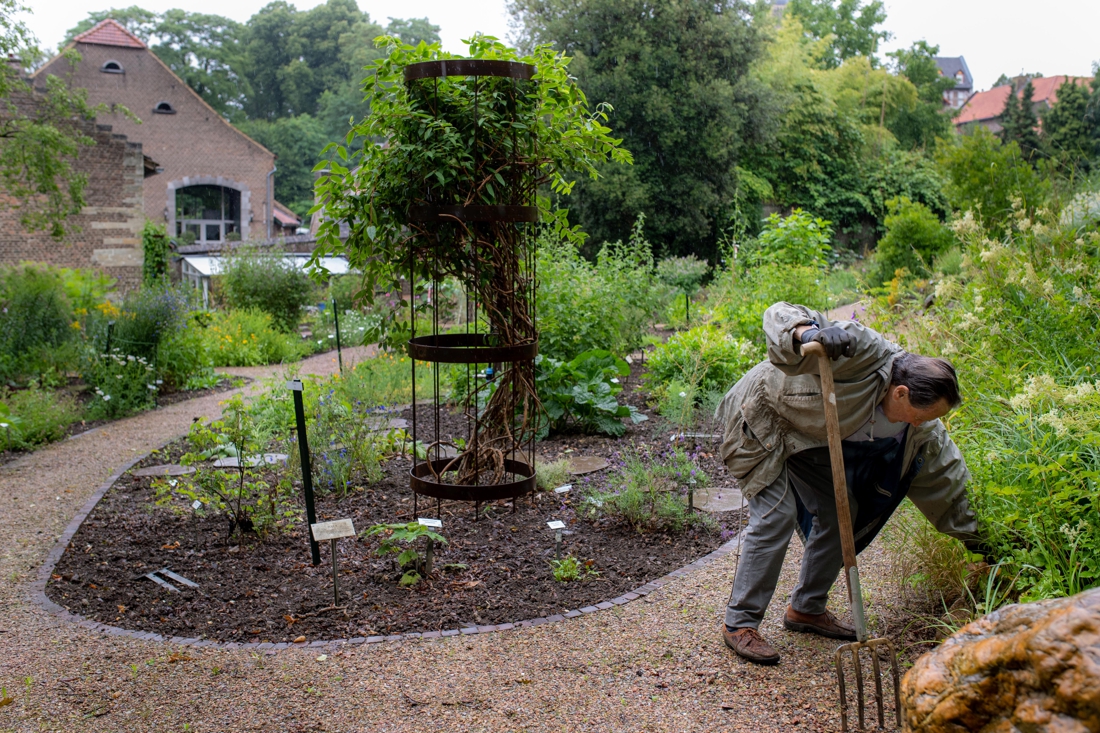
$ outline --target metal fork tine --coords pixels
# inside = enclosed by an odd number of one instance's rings
[[[895,706],[895,719],[898,728],[902,728],[902,710],[900,702],[900,679],[899,670],[896,653],[892,642],[887,641],[890,656],[894,688]]]
[[[839,684],[841,721],[841,732],[846,733],[848,729],[847,722],[847,706],[845,678],[843,668],[843,653],[847,647],[843,645],[837,649],[835,656],[835,661]]]
[[[852,657],[855,671],[857,694],[858,730],[865,730],[865,699],[862,669],[859,657],[859,648],[862,644],[856,643],[851,646]]]
[[[878,653],[878,645],[872,645],[870,649],[872,655],[872,659],[875,687],[875,693],[877,706],[878,720],[878,725],[881,729],[885,727],[885,721],[881,672]]]

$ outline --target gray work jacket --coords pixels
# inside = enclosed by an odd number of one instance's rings
[[[888,390],[893,359],[904,351],[873,330],[853,321],[830,321],[825,315],[802,306],[782,302],[772,305],[764,314],[763,324],[768,346],[768,360],[751,369],[728,391],[715,414],[725,427],[720,455],[748,499],[778,478],[787,458],[795,453],[828,445],[817,357],[804,357],[794,339],[794,330],[815,321],[820,327],[840,326],[856,340],[853,355],[833,361],[837,406],[842,436],[852,435],[868,421]],[[905,443],[903,476],[919,458],[920,465],[907,496],[939,531],[966,541],[976,540],[976,522],[964,487],[970,476],[963,458],[939,419],[910,429]]]

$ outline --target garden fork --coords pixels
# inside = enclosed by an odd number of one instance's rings
[[[859,578],[852,521],[850,510],[831,362],[822,344],[813,342],[801,346],[804,356],[818,356],[830,457],[845,574],[856,633],[858,641],[838,647],[835,657],[840,696],[841,732],[848,731],[847,692],[844,671],[844,656],[850,655],[854,670],[858,716],[858,731],[866,731],[864,688],[860,651],[867,648],[870,652],[874,677],[879,729],[885,726],[884,704],[879,652],[884,646],[889,657],[893,679],[895,706],[895,720],[900,722],[900,682],[896,652],[891,640],[884,638],[869,639],[867,629]]]

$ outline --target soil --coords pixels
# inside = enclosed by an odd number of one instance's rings
[[[227,391],[253,382],[250,378],[221,374],[219,381],[214,387],[194,390],[181,390],[158,395],[157,407],[164,407],[181,402]],[[79,420],[70,424],[65,430],[65,439],[71,438],[111,423],[113,419],[101,419],[97,420]],[[88,388],[77,377],[66,389],[74,394],[81,407],[89,401]],[[0,451],[0,467],[35,451],[14,449]],[[38,445],[35,450],[42,447]]]
[[[623,438],[563,434],[536,444],[537,461],[545,462],[576,453],[608,458],[611,468],[572,480],[577,487],[565,496],[544,491],[515,501],[475,505],[413,497],[409,488],[410,459],[398,455],[383,462],[384,479],[346,494],[318,493],[317,521],[351,518],[360,533],[374,524],[411,521],[416,515],[441,518],[447,544],[434,547],[434,573],[409,588],[398,586],[403,573],[393,555],[378,556],[379,537],[363,536],[337,541],[340,601],[334,605],[329,543],[320,544],[320,565],[312,566],[304,521],[260,539],[253,534],[227,541],[227,519],[219,516],[199,517],[182,501],[170,507],[155,507],[152,479],[123,475],[87,518],[57,566],[46,593],[61,606],[101,622],[168,635],[235,641],[283,641],[347,638],[505,623],[562,613],[614,598],[686,564],[718,547],[741,521],[737,512],[725,512],[678,533],[638,532],[620,520],[582,518],[575,510],[585,488],[614,486],[622,451],[632,448],[649,452],[657,460],[676,430],[657,415],[628,428]],[[560,582],[553,579],[554,535],[545,522],[555,519],[566,521],[561,553],[578,559],[592,572],[580,580]],[[688,445],[713,485],[731,484],[707,445]],[[199,585],[171,593],[143,575],[165,567]],[[435,410],[417,405],[417,438],[429,444],[435,436]],[[636,359],[622,399],[649,413],[637,383],[643,366]],[[462,436],[465,417],[441,411],[439,439]],[[175,462],[184,449],[180,442],[144,460],[135,467]],[[314,445],[314,475],[324,484],[324,465]],[[390,415],[412,421],[412,409]]]

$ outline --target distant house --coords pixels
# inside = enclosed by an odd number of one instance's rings
[[[229,123],[147,48],[145,44],[114,20],[108,19],[76,37],[69,47],[77,50],[83,58],[71,75],[71,85],[87,89],[90,104],[123,105],[141,120],[140,125],[117,111],[106,112],[97,119],[142,145],[143,152],[155,160],[162,169],[160,175],[144,180],[143,209],[149,220],[166,224],[170,235],[202,245],[216,246],[225,241],[265,239],[298,227],[297,217],[273,200],[274,154]],[[46,75],[66,76],[71,71],[67,60],[55,57],[33,77],[38,86],[44,86]]]
[[[945,107],[960,109],[973,92],[973,78],[964,57],[934,57],[941,76],[955,79],[956,83],[955,87],[946,91],[943,98]]]
[[[1012,83],[996,87],[988,91],[977,93],[971,96],[954,120],[957,130],[964,132],[980,125],[995,133],[999,132],[1003,129],[1000,120],[1010,93],[1021,98],[1029,77],[1017,77]],[[1057,101],[1057,89],[1068,80],[1079,85],[1085,85],[1091,80],[1087,77],[1060,76],[1030,78],[1034,90],[1032,102],[1033,108],[1041,116],[1043,111],[1052,107]]]

